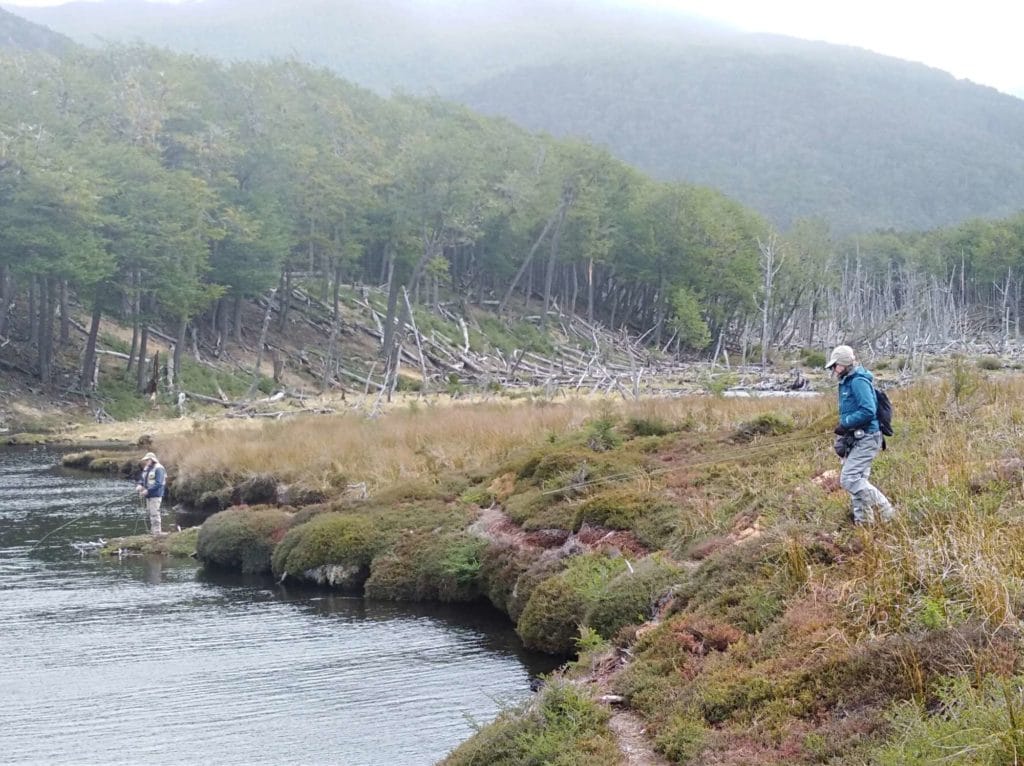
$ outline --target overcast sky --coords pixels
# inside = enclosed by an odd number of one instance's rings
[[[776,33],[862,47],[881,53],[927,64],[950,72],[956,76],[998,88],[1006,92],[1024,96],[1024,46],[1018,41],[1024,27],[1024,4],[1018,5],[1016,0],[977,0],[955,3],[932,0],[739,0],[609,0],[618,4],[676,9],[729,23],[747,31]],[[0,0],[7,5],[61,5],[61,0]]]
[[[677,8],[727,22],[748,31],[777,33],[803,38],[857,46],[900,58],[921,62],[950,72],[956,76],[1018,94],[1024,93],[1024,46],[1020,41],[1024,19],[1024,4],[1018,5],[1017,0],[976,0],[956,3],[930,0],[729,0],[628,0],[634,4],[665,8]]]

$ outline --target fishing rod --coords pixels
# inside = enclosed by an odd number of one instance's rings
[[[26,552],[30,553],[52,535],[70,526],[74,523],[99,514],[102,511],[117,504],[121,503],[126,499],[123,497],[118,497],[100,505],[98,509],[83,515],[74,517],[65,523],[47,533],[33,544]]]

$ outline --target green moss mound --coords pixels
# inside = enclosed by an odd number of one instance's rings
[[[232,509],[215,514],[205,521],[200,529],[196,545],[196,556],[206,564],[247,573],[258,573],[270,571],[271,557],[275,546],[283,537],[290,521],[290,513],[276,508],[253,507]]]
[[[534,560],[515,582],[513,588],[507,599],[507,612],[511,620],[518,622],[535,589],[542,583],[564,570],[568,562],[567,559],[548,556],[541,556]]]
[[[324,566],[368,567],[373,558],[381,548],[384,542],[376,526],[370,518],[357,514],[335,513],[324,513],[315,516],[305,524],[290,529],[273,552],[272,568],[275,575],[300,576],[307,571]]]
[[[786,597],[791,594],[795,585],[790,579],[785,566],[785,548],[778,539],[764,538],[735,545],[730,545],[710,555],[698,569],[680,585],[676,593],[675,609],[684,609],[722,618],[749,633],[755,633],[765,628],[783,612]]]
[[[475,536],[463,533],[438,533],[422,531],[411,531],[400,538],[391,551],[378,557],[373,561],[369,578],[366,583],[367,597],[391,600],[430,600],[446,602],[472,601],[481,595],[479,576],[486,542]]]
[[[232,489],[229,483],[223,475],[210,473],[176,478],[172,488],[172,493],[175,501],[191,508],[204,508],[204,495],[208,499],[213,496],[226,495],[227,499],[220,507],[226,507],[229,502]]]
[[[613,736],[607,727],[609,712],[594,701],[583,691],[568,684],[561,683],[548,686],[535,705],[505,712],[493,725],[481,730],[442,761],[443,766],[525,766],[529,764],[552,766],[615,766],[622,763],[622,755]]]
[[[390,506],[419,501],[434,501],[451,502],[458,499],[470,484],[470,479],[462,474],[448,473],[437,476],[432,480],[418,479],[397,482],[375,493],[372,499],[375,505]]]
[[[640,491],[627,487],[619,487],[601,492],[585,500],[578,506],[575,524],[577,530],[584,524],[634,531],[642,542],[652,548],[664,547],[677,527],[678,510],[662,496],[650,491]]]
[[[505,501],[505,511],[512,520],[526,531],[545,529],[562,529],[570,531],[575,528],[576,510],[563,503],[557,494],[543,492],[539,489],[531,488],[511,496]]]
[[[275,504],[277,497],[278,480],[272,474],[252,474],[238,484],[235,490],[239,501],[245,504],[254,505]]]
[[[495,607],[507,614],[512,614],[514,610],[515,597],[518,591],[517,586],[520,580],[537,558],[537,554],[509,544],[492,544],[485,548],[481,556],[480,580],[482,593],[488,598]]]
[[[193,527],[184,530],[173,532],[165,536],[157,537],[147,534],[111,539],[106,544],[99,552],[102,556],[118,556],[125,552],[136,554],[157,554],[175,557],[189,557],[195,555],[199,531],[199,527]]]
[[[576,638],[588,612],[613,577],[626,568],[623,558],[612,558],[599,554],[586,554],[571,559],[566,568],[554,576],[540,583],[533,591],[518,620],[517,631],[526,646],[546,653],[568,655],[574,651]]]
[[[650,619],[658,599],[671,589],[683,576],[682,570],[661,556],[655,555],[646,558],[633,565],[633,571],[626,569],[615,576],[593,602],[585,617],[585,624],[592,628],[605,638],[611,638],[627,625],[638,624]]]

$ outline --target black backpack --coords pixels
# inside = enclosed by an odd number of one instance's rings
[[[881,390],[876,387],[874,389],[876,400],[876,414],[880,430],[883,436],[893,436],[892,420],[893,412],[892,404],[885,391]]]

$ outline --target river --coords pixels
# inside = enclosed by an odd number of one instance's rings
[[[190,560],[143,559],[105,560],[81,556],[69,544],[142,530],[142,515],[125,481],[88,478],[57,468],[58,455],[44,450],[0,450],[0,764],[334,764],[338,766],[402,766],[434,763],[503,707],[527,698],[531,676],[552,669],[551,659],[525,653],[506,618],[490,609],[376,602],[314,590],[285,589],[268,580],[207,572]]]

